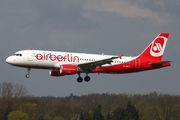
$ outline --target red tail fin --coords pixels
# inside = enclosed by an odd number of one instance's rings
[[[161,61],[166,45],[168,39],[169,33],[160,33],[150,44],[139,56],[139,58],[143,57],[144,58],[152,60],[152,59],[154,60]]]

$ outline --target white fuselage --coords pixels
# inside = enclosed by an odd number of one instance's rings
[[[105,59],[116,56],[114,55],[104,55],[92,54],[80,53],[66,52],[62,52],[39,50],[23,50],[17,52],[13,55],[7,58],[6,61],[11,64],[16,66],[34,68],[50,69],[59,68],[60,65],[65,64],[70,64],[77,65],[79,64],[91,62]],[[120,58],[114,59],[112,63],[103,65],[103,66],[107,66],[119,64],[130,61],[136,58],[137,57],[127,57],[123,56]]]

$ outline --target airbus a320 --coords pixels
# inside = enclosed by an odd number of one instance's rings
[[[162,60],[163,54],[168,40],[169,34],[164,32],[159,34],[147,47],[142,53],[137,56],[133,57],[131,57],[120,55],[115,55],[93,54],[87,54],[83,53],[67,52],[50,51],[42,50],[23,50],[16,52],[12,55],[7,58],[6,61],[9,64],[14,66],[26,68],[27,70],[26,78],[30,78],[30,70],[33,69],[45,69],[49,70],[49,74],[52,76],[60,77],[61,76],[69,75],[78,74],[77,82],[82,82],[83,78],[81,77],[81,73],[85,73],[84,81],[88,82],[89,80],[90,82],[90,77],[87,75],[90,73],[101,73],[118,74],[131,73],[152,70],[169,66],[171,61],[166,61]]]

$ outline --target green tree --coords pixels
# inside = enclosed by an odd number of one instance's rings
[[[38,119],[39,120],[44,120],[44,115],[41,114]]]
[[[113,112],[113,120],[124,120],[127,116],[127,114],[125,110],[124,109],[124,108],[117,107]]]
[[[8,120],[29,120],[29,118],[28,114],[24,112],[21,110],[17,111],[15,111],[11,112],[8,116]]]
[[[92,111],[87,112],[81,111],[80,113],[79,120],[92,120],[92,113],[93,115]]]
[[[12,103],[10,101],[6,109],[5,108],[5,112],[4,115],[3,120],[7,120],[8,118],[8,114],[12,111],[13,111]]]
[[[13,109],[12,106],[13,89],[13,85],[12,83],[2,82],[4,83],[0,83],[0,96],[2,103],[1,101],[0,110],[1,108],[0,115],[0,119],[5,120],[7,120],[8,117],[7,116],[12,110]]]
[[[64,120],[64,118],[59,116],[56,116],[56,118],[55,116],[53,120]]]
[[[19,104],[22,97],[26,95],[27,91],[25,87],[23,85],[19,84],[14,84],[10,82],[9,83],[7,82],[2,82],[4,83],[0,83],[0,119],[5,120],[9,119],[8,118],[8,116],[7,116],[11,111],[15,110],[17,105]]]
[[[107,118],[107,120],[126,120],[127,116],[127,113],[124,108],[116,107],[118,108],[116,108],[108,113]]]
[[[128,102],[127,104],[126,111],[128,115],[129,118],[133,120],[139,120],[139,116],[138,111],[135,106],[130,103],[132,102]]]
[[[107,120],[112,120],[111,115],[109,112],[107,115]]]
[[[98,105],[95,109],[94,107],[93,113],[92,120],[104,120],[104,118],[102,114],[102,110],[101,105]]]
[[[79,120],[80,119],[80,115],[78,114],[73,114],[71,118],[71,120]]]
[[[22,103],[19,107],[18,109],[25,111],[30,117],[30,120],[32,120],[36,119],[38,111],[38,108],[36,103]]]

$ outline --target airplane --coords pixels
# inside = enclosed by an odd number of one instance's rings
[[[45,69],[49,70],[49,74],[52,76],[60,77],[61,76],[78,74],[77,82],[81,83],[83,80],[82,76],[81,78],[81,73],[85,73],[84,81],[88,82],[89,80],[90,82],[90,77],[87,75],[90,73],[98,73],[117,74],[121,74],[138,72],[157,69],[160,68],[167,67],[171,65],[170,62],[172,61],[163,61],[162,59],[163,55],[169,35],[169,33],[163,32],[158,35],[147,47],[142,53],[137,56],[133,57],[131,57],[120,55],[115,55],[93,54],[82,53],[68,52],[48,51],[44,50],[22,50],[14,53],[14,55],[8,57],[6,60],[7,63],[14,66],[26,68],[28,73],[24,76],[29,79],[30,75],[30,70],[33,69]]]

